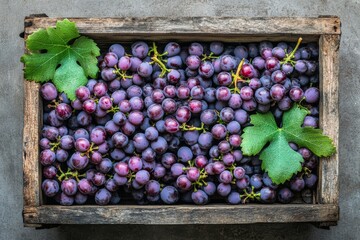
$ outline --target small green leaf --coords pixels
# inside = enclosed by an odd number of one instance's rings
[[[284,113],[283,118],[282,128],[278,128],[274,118],[271,113],[262,114],[258,113],[251,116],[251,123],[253,126],[246,127],[242,136],[243,140],[241,145],[244,155],[252,156],[258,154],[264,147],[267,143],[271,143],[259,154],[262,161],[262,169],[267,172],[274,183],[278,184],[290,179],[294,174],[301,170],[301,162],[303,162],[301,155],[292,149],[288,143],[293,142],[297,144],[301,147],[305,147],[309,149],[316,155],[320,157],[335,154],[336,150],[330,138],[322,134],[322,130],[309,127],[302,127],[304,119],[309,112],[295,104],[290,110]]]
[[[65,92],[72,101],[75,97],[75,91],[77,87],[85,85],[87,81],[87,77],[95,78],[98,72],[97,61],[96,57],[100,55],[100,51],[95,42],[88,38],[80,35],[74,23],[66,19],[56,23],[56,27],[50,27],[46,29],[41,29],[30,35],[26,41],[26,46],[30,53],[22,56],[21,61],[25,64],[24,75],[27,80],[39,82],[44,82],[52,80],[57,88],[60,92]]]
[[[274,183],[279,184],[283,183],[292,177],[295,172],[301,171],[302,167],[301,164],[303,160],[302,156],[290,147],[287,140],[282,132],[278,132],[276,136],[269,146],[262,151],[260,155],[260,159],[262,160],[262,169],[267,172],[269,176],[273,181]]]

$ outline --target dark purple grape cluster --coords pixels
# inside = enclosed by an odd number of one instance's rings
[[[140,204],[159,204],[225,202],[236,204],[249,202],[274,203],[290,203],[296,194],[306,189],[313,189],[317,182],[316,170],[319,159],[308,150],[290,143],[291,147],[304,157],[303,171],[284,184],[277,186],[261,168],[261,160],[257,157],[243,156],[240,145],[242,130],[249,125],[249,116],[254,113],[271,111],[280,125],[282,114],[296,102],[311,109],[304,121],[303,126],[318,127],[318,103],[319,99],[318,78],[318,45],[313,43],[302,45],[282,42],[278,43],[264,42],[237,45],[218,42],[181,44],[170,42],[163,46],[138,41],[130,45],[113,44],[99,60],[100,76],[98,80],[90,79],[86,85],[76,89],[76,100],[70,101],[64,93],[58,93],[52,82],[43,84],[40,91],[44,101],[44,126],[42,130],[40,144],[40,159],[43,175],[42,189],[48,200],[65,205],[95,203],[100,205],[136,202]],[[164,49],[160,54],[158,48]]]

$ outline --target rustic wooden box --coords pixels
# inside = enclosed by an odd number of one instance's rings
[[[42,125],[42,103],[39,93],[39,84],[32,82],[24,81],[24,121],[23,144],[24,198],[23,218],[25,226],[42,227],[57,224],[213,224],[285,223],[290,222],[308,222],[317,223],[321,226],[335,225],[339,218],[339,192],[338,167],[339,163],[338,154],[320,160],[318,187],[312,204],[259,204],[233,205],[211,204],[203,206],[188,205],[160,206],[119,205],[107,206],[98,206],[92,205],[76,206],[45,205],[42,199],[41,186],[41,167],[38,160],[39,150],[38,142]],[[77,25],[81,34],[91,37],[102,47],[107,47],[110,43],[132,41],[136,39],[163,41],[176,40],[180,42],[216,40],[226,42],[256,42],[264,40],[279,41],[295,41],[301,36],[305,42],[312,41],[320,42],[320,85],[321,91],[320,114],[320,125],[324,132],[334,140],[334,143],[338,150],[338,129],[339,125],[338,94],[338,63],[340,32],[340,19],[332,16],[315,18],[216,18],[212,17],[178,18],[71,18]],[[57,19],[38,16],[33,16],[25,18],[25,38],[37,29],[55,25]]]

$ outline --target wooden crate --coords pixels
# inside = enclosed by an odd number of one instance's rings
[[[23,159],[24,181],[24,201],[23,218],[25,226],[42,227],[57,224],[234,224],[267,223],[310,222],[326,226],[335,225],[339,218],[339,208],[338,153],[331,157],[321,159],[319,169],[319,182],[313,204],[254,204],[238,205],[212,204],[201,206],[190,205],[158,206],[121,205],[105,206],[96,206],[92,205],[74,206],[47,205],[43,203],[41,189],[41,167],[38,160],[39,152],[38,142],[42,125],[42,103],[39,93],[40,85],[33,82],[24,81],[25,91],[24,106]],[[338,99],[338,63],[340,32],[340,19],[332,16],[325,16],[316,18],[217,18],[213,17],[175,18],[70,18],[71,21],[75,21],[81,34],[91,37],[101,46],[105,47],[114,42],[128,42],[136,39],[162,41],[176,40],[180,42],[199,41],[248,42],[258,42],[263,40],[278,41],[295,41],[301,36],[305,42],[312,41],[320,42],[320,87],[321,91],[320,110],[320,125],[324,132],[334,140],[334,143],[338,150],[338,128],[339,124]],[[33,16],[25,18],[25,38],[38,29],[56,25],[58,19],[38,16]]]

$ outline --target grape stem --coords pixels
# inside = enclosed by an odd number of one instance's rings
[[[240,195],[240,198],[246,197],[243,200],[243,204],[245,204],[247,199],[251,199],[252,200],[257,199],[255,200],[260,200],[260,193],[255,193],[254,191],[254,187],[253,185],[251,191],[249,194],[245,188],[244,193],[245,194]]]
[[[107,113],[116,113],[120,111],[118,106],[112,106],[111,109],[107,110]]]
[[[162,77],[168,72],[170,72],[170,70],[166,68],[164,62],[168,62],[162,58],[164,56],[168,54],[168,52],[165,52],[161,54],[158,52],[157,47],[155,43],[156,42],[153,42],[153,46],[150,50],[148,54],[150,56],[151,53],[153,53],[153,55],[151,58],[152,62],[149,63],[152,64],[157,63],[161,70],[161,72],[159,76]]]
[[[48,144],[52,147],[51,148],[50,150],[52,151],[56,151],[60,145],[60,135],[57,139],[57,142],[52,143]]]
[[[203,54],[202,55],[202,59],[200,60],[204,61],[213,59],[217,59],[218,57],[217,55],[216,57],[212,51],[209,55]]]
[[[58,169],[60,171],[61,175],[56,175],[57,177],[60,182],[64,179],[66,180],[71,177],[75,178],[78,183],[80,181],[79,177],[85,177],[85,173],[83,174],[79,174],[78,171],[76,171],[72,172],[70,168],[68,168],[67,172],[64,173],[59,166]]]
[[[240,72],[242,67],[244,63],[244,59],[245,61],[244,57],[239,64],[238,66],[235,74],[233,73],[231,74],[233,78],[233,83],[234,87],[235,88],[231,89],[233,93],[240,93],[240,91],[237,84],[239,80],[241,82],[246,82],[246,80],[242,79],[240,76]]]
[[[183,131],[192,131],[196,130],[199,131],[203,131],[204,134],[206,132],[206,128],[204,124],[205,123],[201,123],[201,127],[196,127],[192,125],[188,125],[185,123],[183,123],[179,128]]]
[[[294,66],[296,62],[292,59],[294,59],[294,55],[300,45],[302,41],[302,40],[301,36],[298,40],[296,45],[292,52],[289,53],[291,54],[286,54],[285,58],[280,63],[281,65],[286,63],[290,63],[293,67]]]
[[[200,175],[198,180],[192,183],[192,184],[194,188],[194,192],[197,192],[198,188],[201,188],[203,186],[207,186],[207,182],[205,180],[208,176],[208,175],[203,167],[200,171]]]
[[[115,70],[113,70],[113,74],[114,73],[120,77],[121,77],[121,80],[124,80],[133,78],[133,76],[130,76],[126,75],[126,71],[124,70],[120,70],[116,65],[114,66]]]
[[[98,150],[99,147],[98,146],[94,146],[94,143],[91,143],[90,147],[86,152],[82,153],[81,152],[81,156],[88,156],[86,157],[90,158],[90,154],[93,153],[94,150]]]

